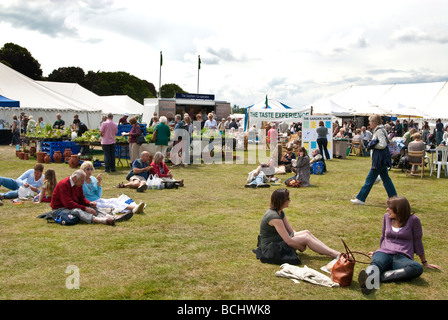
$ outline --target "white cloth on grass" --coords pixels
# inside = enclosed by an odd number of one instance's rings
[[[294,281],[301,280],[309,282],[313,284],[319,285],[327,287],[339,287],[339,284],[334,282],[328,277],[317,271],[313,269],[309,268],[305,265],[304,267],[300,267],[292,265],[286,263],[281,265],[281,270],[276,272],[275,275],[278,277],[283,277],[288,278]]]

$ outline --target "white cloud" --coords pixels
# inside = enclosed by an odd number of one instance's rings
[[[390,1],[380,0],[373,2],[347,0],[335,1],[318,0],[309,2],[286,0],[273,1],[261,0],[214,2],[202,0],[189,1],[85,0],[4,0],[0,6],[0,43],[13,42],[26,47],[41,64],[45,75],[62,66],[78,66],[86,70],[125,71],[152,82],[157,88],[159,80],[159,52],[163,51],[162,83],[175,82],[188,91],[197,92],[197,56],[201,54],[200,91],[215,94],[217,99],[226,100],[241,106],[246,106],[264,98],[266,94],[279,99],[290,105],[304,105],[322,96],[335,93],[351,84],[376,84],[389,81],[428,81],[444,79],[448,74],[448,66],[445,62],[448,51],[448,22],[446,18],[448,2],[441,0],[400,0]]]

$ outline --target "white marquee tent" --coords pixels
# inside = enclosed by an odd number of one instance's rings
[[[95,128],[99,126],[101,119],[101,112],[97,109],[80,101],[71,98],[54,91],[46,87],[1,63],[0,64],[0,94],[9,98],[20,101],[20,108],[0,108],[0,119],[4,119],[7,122],[11,123],[13,115],[19,115],[23,110],[27,115],[31,115],[36,121],[39,116],[44,117],[44,122],[52,124],[56,119],[56,114],[60,113],[63,120],[71,123],[75,114],[78,114],[80,119],[90,128]]]
[[[105,101],[109,105],[113,107],[113,114],[119,114],[128,113],[130,116],[135,115],[139,115],[143,114],[143,109],[144,109],[143,105],[126,95],[114,95],[112,96],[100,96],[101,100]]]
[[[337,105],[351,111],[353,115],[365,116],[375,114],[417,117],[421,117],[425,119],[448,119],[448,82],[433,82],[429,83],[398,84],[386,85],[358,86],[352,86],[328,98]]]
[[[36,81],[40,84],[50,89],[66,96],[82,102],[93,107],[97,110],[101,111],[104,116],[110,113],[114,114],[114,119],[118,120],[124,113],[128,113],[130,116],[142,114],[143,106],[126,95],[116,96],[100,96],[88,90],[76,83],[51,82],[45,81]]]
[[[346,108],[342,107],[334,102],[329,98],[324,98],[311,105],[307,107],[312,115],[331,115],[339,117],[350,116],[352,115],[352,111]]]

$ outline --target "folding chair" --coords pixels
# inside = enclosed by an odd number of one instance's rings
[[[364,148],[362,141],[358,140],[352,140],[351,146],[350,149],[350,155],[355,155],[355,156],[359,154],[360,156],[364,156],[364,152],[363,148]]]
[[[406,171],[406,175],[411,174],[409,175],[420,175],[422,179],[424,174],[425,160],[425,150],[421,150],[423,151],[408,151],[407,155],[409,160],[409,165],[416,165],[421,166],[421,172],[420,174],[416,174],[416,171],[410,170],[409,169]]]

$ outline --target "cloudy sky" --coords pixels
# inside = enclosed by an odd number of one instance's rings
[[[196,93],[198,77],[197,59],[200,54],[202,63],[199,78],[199,93],[215,94],[217,100],[223,100],[244,107],[263,100],[267,95],[291,106],[304,106],[320,98],[337,93],[352,85],[365,85],[443,81],[448,80],[448,0],[382,0],[370,1],[332,0],[295,1],[235,0],[219,1],[189,0],[139,1],[133,0],[1,0],[0,5],[0,47],[7,42],[13,42],[28,49],[39,62],[45,76],[60,67],[77,66],[86,71],[124,71],[151,82],[158,88],[159,78],[160,51],[164,52],[161,83],[176,83],[189,93]]]

